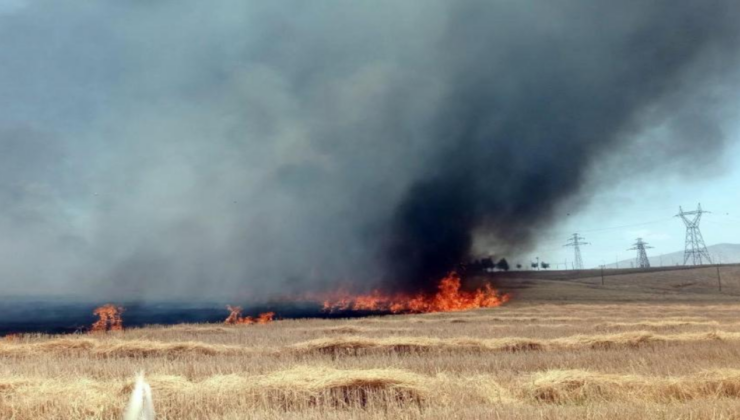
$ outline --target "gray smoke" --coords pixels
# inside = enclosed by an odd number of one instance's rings
[[[321,288],[349,281],[363,288],[379,284],[396,289],[425,289],[456,264],[470,256],[476,237],[484,237],[502,253],[528,248],[562,202],[588,194],[586,177],[608,155],[630,152],[654,131],[665,154],[655,161],[673,164],[699,150],[711,164],[727,142],[721,128],[729,87],[736,87],[739,5],[730,0],[626,2],[572,0],[557,2],[424,1],[328,2],[192,1],[59,2],[31,0],[0,10],[0,286],[9,293],[63,293],[100,297],[256,297]],[[624,165],[654,165],[653,159],[624,159]],[[697,143],[696,132],[713,133]]]

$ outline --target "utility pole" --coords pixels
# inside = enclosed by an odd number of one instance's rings
[[[718,283],[718,288],[721,293],[722,290],[722,286],[721,279],[720,268],[718,264],[716,267]]]
[[[686,227],[685,251],[684,256],[684,265],[688,265],[689,261],[694,265],[702,265],[706,262],[708,264],[712,264],[711,258],[708,252],[699,227],[702,215],[710,212],[702,210],[700,202],[696,210],[687,212],[683,211],[682,207],[679,207],[679,213],[674,217],[680,217],[683,221]]]
[[[573,247],[574,249],[575,258],[574,269],[579,270],[583,270],[583,263],[580,248],[580,246],[585,245],[589,245],[590,243],[584,241],[585,238],[581,236],[577,233],[574,233],[572,237],[568,239],[567,243],[563,246],[568,247]]]
[[[644,242],[642,238],[637,238],[636,242],[632,247],[627,250],[637,250],[636,265],[642,268],[650,268],[650,264],[649,260],[647,256],[646,249],[650,249],[654,247],[648,246],[647,242]]]

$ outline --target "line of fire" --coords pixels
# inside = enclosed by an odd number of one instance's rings
[[[460,311],[473,309],[497,307],[509,301],[511,295],[501,293],[489,284],[470,290],[463,290],[461,276],[453,271],[440,280],[434,293],[405,294],[401,293],[386,294],[379,290],[364,294],[353,294],[347,291],[336,291],[328,293],[314,293],[288,299],[300,303],[314,303],[321,306],[320,313],[338,315],[373,315],[406,314]],[[96,308],[93,312],[98,319],[90,326],[89,332],[96,333],[123,330],[125,307],[108,303]],[[225,305],[229,315],[223,320],[223,324],[236,325],[262,325],[272,322],[276,317],[276,311],[262,312],[254,316],[242,314],[243,310],[241,306]]]

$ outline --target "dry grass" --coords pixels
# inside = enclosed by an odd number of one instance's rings
[[[382,317],[348,320],[286,320],[254,328],[216,325],[187,325],[133,329],[118,333],[64,336],[22,336],[0,341],[0,419],[120,419],[138,372],[143,370],[152,389],[155,407],[160,419],[379,419],[384,418],[419,419],[483,418],[522,419],[680,418],[685,419],[737,419],[740,406],[740,304],[706,298],[705,292],[693,302],[682,296],[679,302],[650,300],[625,301],[625,294],[615,293],[619,302],[583,300],[598,291],[581,291],[577,303],[559,302],[566,297],[555,294],[552,301],[530,301],[525,293],[509,305],[495,309],[458,313]],[[548,283],[548,294],[573,292],[573,283],[556,290]]]
[[[426,386],[427,381],[420,375],[397,369],[340,370],[329,367],[299,366],[288,370],[253,376],[229,375],[214,375],[201,380],[190,380],[182,376],[155,375],[147,378],[155,394],[155,402],[169,400],[186,401],[190,404],[203,406],[214,414],[222,414],[237,407],[248,412],[264,410],[277,406],[285,410],[304,410],[316,407],[330,407],[346,410],[362,408],[397,406],[401,408],[408,406],[421,407],[428,393]],[[90,379],[64,380],[6,378],[0,381],[0,392],[4,396],[13,396],[1,405],[8,411],[0,413],[12,416],[13,410],[23,410],[27,418],[39,418],[47,416],[52,408],[60,409],[64,405],[64,416],[103,417],[120,417],[121,399],[129,395],[134,385],[134,380],[94,380]],[[179,417],[185,413],[175,408],[176,416],[169,410],[170,416]],[[119,401],[116,405],[111,406],[110,401]]]
[[[376,328],[363,326],[349,325],[341,325],[343,326],[330,327],[318,330],[320,332],[328,335],[341,334],[358,334],[381,333],[386,334],[410,332],[411,328]]]
[[[608,328],[628,327],[651,328],[669,328],[689,326],[708,326],[719,327],[720,323],[716,321],[683,321],[679,320],[661,321],[649,321],[634,322],[608,322],[598,325]]]
[[[218,345],[192,341],[176,342],[165,342],[146,340],[99,339],[82,336],[74,337],[55,338],[51,340],[23,342],[16,341],[4,343],[0,342],[0,356],[43,354],[58,353],[63,355],[78,353],[100,357],[174,357],[187,354],[210,356],[217,355],[228,355],[253,354],[255,350],[238,346]]]
[[[628,348],[661,343],[682,343],[716,341],[740,341],[740,333],[717,331],[697,333],[684,333],[669,335],[661,335],[646,331],[633,331],[614,334],[579,335],[550,339],[539,339],[519,337],[510,337],[490,339],[483,339],[464,337],[443,339],[427,337],[401,337],[371,338],[359,336],[330,338],[321,338],[296,344],[280,351],[291,351],[300,355],[329,354],[333,356],[358,356],[376,352],[397,354],[439,352],[454,352],[467,353],[471,351],[511,352],[598,349]]]
[[[644,401],[665,404],[705,399],[715,400],[725,398],[740,399],[740,369],[718,369],[686,376],[672,377],[649,377],[631,374],[607,374],[582,370],[552,370],[535,374],[521,389],[522,396],[546,403],[563,404],[575,404],[598,401]]]

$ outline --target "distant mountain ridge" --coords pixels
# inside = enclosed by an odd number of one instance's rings
[[[740,263],[740,244],[732,244],[724,243],[708,246],[707,249],[714,263],[720,263],[724,264],[733,263]],[[684,252],[683,250],[665,254],[656,253],[654,249],[648,249],[648,258],[652,267],[667,266],[683,265],[684,261]],[[635,266],[635,258],[623,260],[617,263],[607,264],[606,268],[629,268]]]

